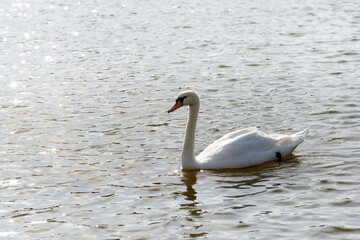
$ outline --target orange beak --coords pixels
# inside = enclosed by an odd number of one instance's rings
[[[180,100],[176,100],[176,102],[172,108],[168,110],[168,113],[172,112],[179,108],[183,106],[183,104]]]

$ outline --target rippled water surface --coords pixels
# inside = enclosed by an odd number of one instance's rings
[[[0,82],[1,159],[0,164],[0,238],[16,239],[240,239],[308,239],[358,239],[360,232],[360,168],[358,163],[360,159],[360,5],[356,0],[326,1],[263,1],[187,1],[114,1],[42,1],[19,0],[0,2]],[[305,142],[298,147],[290,160],[280,163],[272,163],[249,169],[226,171],[181,171],[180,158],[187,115],[186,108],[170,114],[166,113],[179,93],[187,88],[198,91],[202,99],[197,135],[197,152],[224,134],[239,128],[255,126],[268,133],[291,133],[310,127],[310,132]]]

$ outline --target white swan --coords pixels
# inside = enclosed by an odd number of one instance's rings
[[[289,156],[292,152],[304,139],[307,133],[308,129],[299,132],[292,135],[282,135],[278,134],[268,135],[260,131],[255,127],[246,128],[229,133],[225,135],[211,144],[206,148],[196,157],[194,153],[195,143],[195,137],[196,127],[200,105],[199,95],[193,91],[185,91],[180,94],[176,100],[175,104],[168,112],[170,113],[183,106],[189,105],[189,114],[182,156],[182,168],[190,170],[199,169],[219,169],[242,168],[260,164],[277,159],[280,161],[283,157]]]

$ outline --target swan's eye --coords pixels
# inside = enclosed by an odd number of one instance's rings
[[[183,102],[186,97],[185,95],[184,97],[183,97],[176,99],[176,101],[180,101],[183,105]]]

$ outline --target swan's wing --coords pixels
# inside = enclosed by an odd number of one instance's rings
[[[224,152],[230,152],[234,154],[239,154],[250,151],[253,149],[259,149],[270,148],[284,137],[279,136],[275,138],[268,135],[260,131],[255,127],[250,127],[252,128],[241,129],[227,134],[217,140],[204,149],[204,150],[201,154],[209,155],[213,155],[217,153]]]
[[[291,135],[280,135],[282,134],[270,135],[266,134],[260,131],[256,128],[247,128],[230,133],[225,135],[207,147],[197,156],[197,160],[205,165],[203,167],[212,168],[224,168],[245,167],[263,163],[271,160],[276,159],[276,152],[280,152],[283,157],[288,156],[296,147],[299,144],[304,140],[307,130]]]
[[[255,131],[238,131],[228,134],[211,144],[202,152],[197,156],[197,160],[207,168],[239,168],[259,164],[276,158],[275,152],[273,152],[273,148],[279,140],[270,137],[254,128],[251,129]]]
[[[234,131],[226,134],[214,142],[214,143],[218,141],[222,141],[226,139],[231,139],[251,133],[257,132],[261,132],[255,127],[248,127],[250,128],[246,128]]]
[[[203,156],[211,156],[217,153],[226,151],[235,152],[242,151],[240,150],[246,148],[247,145],[252,146],[250,145],[254,143],[251,140],[255,137],[259,135],[262,135],[263,133],[259,131],[256,127],[250,127],[248,128],[242,129],[231,132],[223,136],[212,143],[203,150],[198,156],[198,157]]]

